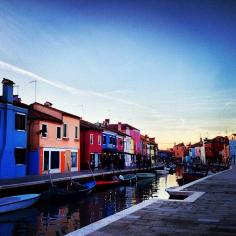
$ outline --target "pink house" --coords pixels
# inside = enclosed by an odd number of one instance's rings
[[[57,109],[53,108],[51,103],[47,102],[45,104],[35,103],[30,105],[29,116],[30,123],[29,124],[29,143],[30,147],[29,162],[29,170],[30,174],[47,174],[50,169],[50,173],[61,173],[69,170],[74,171],[80,171],[80,117]]]

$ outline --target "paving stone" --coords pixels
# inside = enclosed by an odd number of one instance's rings
[[[134,236],[163,235],[187,235],[200,236],[198,235],[230,236],[236,235],[236,168],[234,165],[232,169],[224,172],[223,172],[196,184],[188,187],[187,190],[192,191],[202,191],[206,193],[192,203],[177,201],[163,201],[154,203],[128,216],[110,224],[97,232],[102,232],[104,236],[109,235],[123,235]],[[91,235],[103,235],[95,232]]]

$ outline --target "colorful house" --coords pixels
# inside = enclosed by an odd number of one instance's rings
[[[231,162],[232,164],[236,164],[236,134],[233,134],[228,137],[229,141],[229,151]]]
[[[176,161],[178,161],[182,162],[184,158],[185,157],[187,152],[187,148],[185,147],[184,143],[180,143],[176,145],[174,145],[173,150]]]
[[[109,127],[125,135],[124,140],[124,151],[125,165],[126,167],[133,166],[135,163],[136,165],[136,159],[137,155],[140,155],[141,157],[140,138],[140,131],[137,129],[127,124],[123,124],[120,122],[117,123],[119,124],[108,124]]]
[[[125,134],[126,134],[129,140],[130,145],[129,146],[129,150],[127,150],[127,154],[125,156],[125,161],[128,166],[132,165],[136,163],[136,159],[138,155],[141,157],[141,153],[140,138],[140,130],[128,124],[123,124],[120,122],[117,123],[119,124],[109,124],[109,127]],[[131,156],[131,161],[130,159]]]
[[[222,152],[224,149],[224,145],[227,140],[226,138],[221,136],[218,136],[212,139],[205,139],[204,142],[206,157],[206,161],[209,162],[214,162],[221,163],[223,159]]]
[[[24,176],[27,174],[27,150],[26,152],[27,144],[27,120],[28,106],[21,103],[17,96],[13,97],[13,88],[14,82],[7,79],[2,79],[3,88],[3,92],[0,98],[0,162],[0,179],[7,178],[12,178]]]
[[[151,165],[155,165],[157,161],[158,153],[158,146],[156,142],[155,143],[155,138],[149,138],[150,150]]]
[[[74,115],[52,107],[52,103],[46,102],[45,104],[35,103],[30,105],[29,116],[30,121],[29,126],[29,145],[30,149],[29,156],[29,166],[30,174],[40,174],[38,175],[47,174],[49,170],[52,173],[61,173],[67,171],[80,171],[80,117]]]
[[[100,167],[101,162],[102,148],[102,136],[103,138],[102,128],[101,128],[96,125],[84,120],[80,120],[80,126],[81,134],[80,132],[81,159],[81,167],[84,169],[89,169],[89,164],[92,169],[96,169]]]

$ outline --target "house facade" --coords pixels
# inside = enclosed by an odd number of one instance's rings
[[[19,99],[14,101],[13,88],[14,82],[7,79],[3,79],[2,82],[3,88],[3,92],[0,98],[0,155],[0,179],[7,178],[12,178],[25,176],[27,173],[27,122],[28,106],[21,103]]]
[[[184,144],[185,143],[180,143],[176,145],[174,145],[173,150],[175,158],[177,161],[181,161],[181,163],[186,155],[187,150]]]
[[[51,103],[46,102],[45,104],[35,103],[30,106],[30,110],[29,139],[30,149],[29,158],[30,174],[40,174],[38,175],[47,174],[50,170],[50,173],[62,173],[68,171],[80,171],[80,117],[74,115],[57,109],[53,108]]]
[[[100,128],[96,125],[84,120],[80,120],[80,137],[81,157],[81,168],[84,169],[89,169],[90,167],[93,169],[97,169],[99,168],[101,164],[102,146],[102,136],[103,138],[102,128]]]
[[[228,137],[229,141],[229,156],[230,154],[231,163],[236,164],[236,134],[233,134]]]

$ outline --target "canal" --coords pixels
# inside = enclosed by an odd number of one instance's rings
[[[168,195],[165,191],[166,188],[171,187],[178,186],[175,174],[171,175],[170,174],[165,176],[157,176],[153,179],[140,180],[134,184],[126,186],[122,185],[117,187],[110,188],[100,191],[95,191],[90,195],[83,199],[71,202],[55,203],[47,204],[38,202],[40,203],[27,209],[0,215],[0,236],[17,236],[22,235],[52,236],[56,235],[57,236],[66,234],[108,216],[139,203],[147,199],[159,197],[168,199]]]

